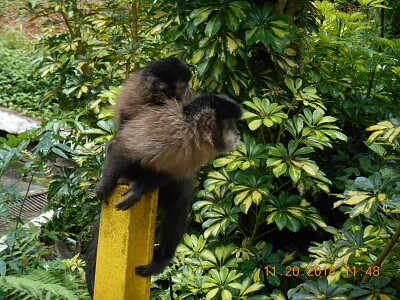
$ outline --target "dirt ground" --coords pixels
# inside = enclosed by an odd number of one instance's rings
[[[10,3],[13,1],[4,1],[0,0],[0,31],[7,28],[17,28],[22,25],[22,29],[26,34],[26,38],[31,38],[39,33],[42,21],[43,20],[37,19],[30,22],[29,17],[22,18],[18,18],[21,14],[18,9],[24,6],[24,1],[14,1],[14,3]]]

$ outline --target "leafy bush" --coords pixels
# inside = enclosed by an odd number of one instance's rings
[[[35,116],[51,116],[53,108],[57,107],[57,104],[42,106],[40,101],[47,86],[47,80],[40,77],[40,74],[37,72],[39,64],[41,53],[39,53],[32,47],[16,49],[9,49],[0,45],[0,54],[2,58],[0,61],[0,84],[2,87],[0,91],[0,105],[13,109]]]
[[[0,54],[2,58],[0,61],[0,93],[0,105],[21,111],[21,112],[36,116],[48,116],[52,115],[52,111],[57,107],[56,103],[46,105],[42,105],[41,99],[48,83],[47,79],[42,78],[38,72],[41,60],[44,54],[36,49],[32,40],[27,40],[22,27],[6,27],[1,29],[2,39],[0,42]]]

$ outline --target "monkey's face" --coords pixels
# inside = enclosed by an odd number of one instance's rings
[[[187,81],[179,80],[178,79],[175,83],[175,96],[177,100],[182,101],[186,101],[189,97],[192,92]]]
[[[217,150],[221,152],[233,151],[235,149],[236,145],[240,138],[240,133],[236,126],[237,119],[228,119],[222,121],[222,131],[220,128],[220,135],[218,134],[215,136],[219,136],[219,140],[214,140],[214,146],[215,144]]]
[[[167,99],[178,99],[176,100],[185,102],[188,98],[189,99],[192,92],[189,86],[187,81],[183,81],[179,79],[177,79],[177,80],[173,82],[169,82],[161,80],[157,80],[156,84],[155,85],[155,92],[154,94],[158,97],[156,98]]]

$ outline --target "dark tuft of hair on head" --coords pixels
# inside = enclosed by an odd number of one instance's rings
[[[142,73],[143,76],[152,76],[163,79],[164,81],[169,82],[178,79],[182,81],[187,81],[187,82],[191,79],[192,75],[187,65],[177,58],[171,57],[159,59],[151,62],[143,68]]]

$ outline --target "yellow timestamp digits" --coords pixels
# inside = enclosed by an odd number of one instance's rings
[[[279,267],[280,272],[278,271],[276,266],[268,266],[264,267],[266,276],[284,276],[289,277],[306,276],[310,277],[329,276],[336,276],[338,272],[342,274],[347,277],[352,276],[356,277],[357,276],[367,275],[372,276],[380,276],[381,271],[379,266],[373,266],[369,267],[365,270],[357,267],[344,266],[343,268],[338,269],[334,266],[326,267],[328,266],[320,266],[307,266],[307,268],[301,268],[298,266],[285,266],[286,271],[283,271],[283,266]]]
[[[368,267],[365,271],[361,269],[354,266],[354,267],[345,266],[345,271],[347,276],[351,275],[355,277],[358,275],[366,275],[364,274],[371,276],[380,276],[380,267],[378,266]]]
[[[286,266],[286,273],[284,274],[280,274],[276,272],[276,267],[274,266],[267,266],[264,268],[266,271],[266,276],[270,275],[274,276],[281,275],[289,277],[303,275],[311,277],[318,276],[335,276],[336,274],[336,267],[332,266],[330,267],[322,266],[324,267],[318,266],[309,266],[308,265],[307,270],[301,270],[299,266]]]

